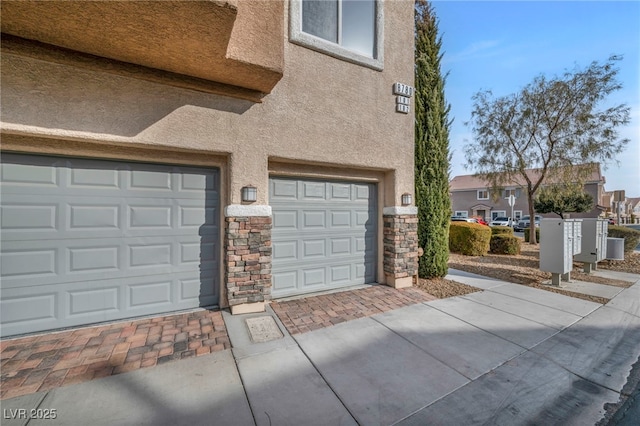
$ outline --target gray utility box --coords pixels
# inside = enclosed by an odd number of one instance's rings
[[[573,265],[573,261],[574,247],[573,243],[574,227],[575,222],[571,220],[553,219],[542,219],[540,226],[540,270],[552,273],[552,283],[559,286],[560,275],[565,275],[567,280],[569,280],[569,275]]]
[[[624,238],[615,238],[607,237],[607,259],[614,260],[624,260]]]
[[[597,262],[605,259],[607,254],[607,242],[608,224],[606,220],[591,218],[582,219],[582,251],[573,258],[577,261],[584,262],[584,271],[589,273],[594,266],[595,267]]]

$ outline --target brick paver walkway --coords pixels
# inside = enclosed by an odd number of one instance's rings
[[[87,381],[151,366],[174,360],[201,355],[230,348],[229,340],[221,313],[217,311],[199,311],[189,313],[97,326],[14,339],[0,341],[0,399],[5,399]],[[380,284],[366,288],[309,297],[282,302],[272,302],[271,306],[292,335],[384,312],[413,304],[437,299],[418,288],[394,289]]]
[[[220,311],[203,311],[124,322],[21,338],[0,341],[1,354],[0,400],[126,372],[178,359],[202,355],[229,348],[230,344]]]
[[[272,302],[271,306],[291,335],[326,327],[350,320],[365,317],[418,303],[435,300],[435,297],[417,288],[394,289],[383,285],[375,285],[367,288],[334,293],[281,302]]]

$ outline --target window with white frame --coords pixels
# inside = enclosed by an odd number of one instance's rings
[[[378,0],[290,0],[290,41],[330,55],[379,70],[383,70],[383,2]]]
[[[455,211],[455,215],[456,217],[460,217],[467,218],[468,216],[468,211]]]
[[[515,220],[519,220],[522,216],[522,211],[519,210],[515,210],[514,213],[514,218]]]
[[[489,194],[488,190],[477,190],[477,199],[480,200],[488,200],[489,198]]]
[[[512,195],[516,198],[520,198],[521,193],[521,189],[520,188],[517,188],[513,189],[507,189],[502,191],[503,198],[507,198],[511,195]]]
[[[492,220],[493,220],[498,217],[506,217],[506,211],[497,211],[497,210],[491,212],[491,216]]]

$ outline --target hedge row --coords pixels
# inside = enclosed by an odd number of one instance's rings
[[[530,228],[526,228],[523,230],[524,234],[524,240],[525,242],[529,242],[530,240]],[[540,228],[536,228],[536,240],[538,244],[540,241]]]
[[[449,230],[449,248],[451,252],[472,256],[480,256],[484,255],[489,251],[489,247],[491,235],[491,228],[487,226],[475,223],[463,222],[451,222]]]
[[[491,253],[496,254],[500,254],[515,255],[520,254],[521,246],[519,238],[515,236],[506,234],[496,234],[491,237],[490,244],[490,249]]]
[[[513,229],[509,227],[495,227],[491,228],[480,224],[463,222],[451,222],[449,230],[449,248],[451,252],[472,256],[482,256],[490,252],[496,254],[519,254],[521,247],[519,238],[513,235]]]
[[[514,231],[512,227],[508,226],[493,226],[492,228],[491,226],[491,231],[492,235],[506,234],[514,236]]]
[[[512,228],[499,226],[491,228],[480,224],[464,222],[451,222],[449,230],[449,248],[451,252],[472,256],[482,256],[490,252],[496,254],[519,254],[521,249],[520,244],[520,239],[514,236]],[[631,253],[640,242],[640,231],[622,226],[608,226],[608,237],[615,238],[624,238],[624,253]],[[525,228],[524,233],[524,241],[529,243],[529,228]],[[536,227],[536,239],[540,243],[540,229]]]

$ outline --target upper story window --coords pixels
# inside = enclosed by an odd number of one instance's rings
[[[516,198],[520,198],[521,192],[520,188],[515,188],[517,189],[507,189],[502,191],[503,198],[507,198],[512,195]]]
[[[383,69],[383,24],[382,1],[376,0],[291,0],[290,19],[290,40],[296,43],[330,55],[379,70]]]
[[[477,199],[480,200],[488,200],[489,198],[489,194],[488,190],[478,190],[477,193]]]

